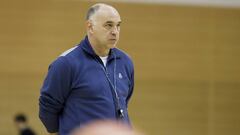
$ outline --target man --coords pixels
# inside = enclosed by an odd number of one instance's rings
[[[17,114],[14,118],[14,122],[19,132],[19,135],[35,135],[34,131],[30,128],[27,121],[27,117],[23,114]]]
[[[143,135],[143,134],[130,128],[122,123],[121,123],[114,121],[104,120],[106,121],[95,121],[88,124],[80,128],[78,128],[70,135]]]
[[[72,129],[85,124],[94,120],[101,120],[105,119],[120,120],[124,122],[129,123],[127,108],[128,102],[133,92],[134,80],[134,71],[133,64],[128,55],[115,47],[119,38],[121,19],[117,10],[110,5],[102,4],[94,4],[89,10],[87,14],[86,21],[87,36],[83,39],[79,45],[65,52],[54,61],[49,67],[48,73],[41,90],[41,94],[39,100],[39,116],[49,133],[64,135],[68,135]]]

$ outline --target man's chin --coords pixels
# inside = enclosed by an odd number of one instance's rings
[[[112,44],[108,44],[108,48],[110,48],[111,49],[116,47],[116,43]]]

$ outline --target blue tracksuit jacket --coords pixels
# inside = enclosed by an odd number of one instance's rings
[[[128,102],[133,92],[134,80],[134,69],[133,64],[128,55],[116,48],[111,49],[105,69],[103,63],[93,50],[86,36],[79,45],[65,52],[54,61],[49,67],[48,72],[41,90],[39,101],[39,116],[49,133],[50,132],[59,132],[60,135],[67,135],[75,128],[93,120],[106,119],[116,119],[117,117],[116,109],[118,104],[124,111],[124,117],[122,121],[129,122],[127,108]],[[119,102],[117,105],[115,94],[109,80],[115,87],[119,98]]]

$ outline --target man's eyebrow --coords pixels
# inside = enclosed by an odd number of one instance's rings
[[[115,23],[112,21],[106,21],[108,22],[104,22],[107,23]],[[122,22],[120,21],[118,22],[116,23],[119,24]]]

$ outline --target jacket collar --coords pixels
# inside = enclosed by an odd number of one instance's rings
[[[80,45],[83,49],[85,52],[94,57],[98,57],[98,56],[94,51],[88,39],[88,36],[84,36],[86,37],[81,41]],[[116,48],[112,48],[114,49],[110,49],[110,54],[109,52],[108,60],[112,60],[110,59],[118,58],[116,59],[120,58],[120,54],[118,52]]]

